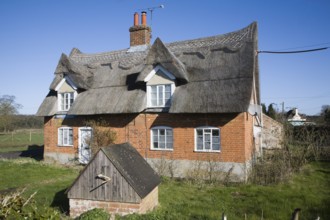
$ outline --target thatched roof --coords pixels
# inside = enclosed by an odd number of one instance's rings
[[[145,78],[155,66],[160,65],[176,77],[176,88],[172,98],[172,103],[168,111],[172,113],[215,113],[246,112],[250,104],[260,104],[258,62],[256,54],[257,49],[257,24],[253,23],[238,31],[222,35],[192,40],[182,41],[164,44],[158,37],[151,47],[132,48],[123,50],[94,54],[85,54],[74,48],[69,57],[62,55],[55,73],[55,77],[50,87],[51,92],[45,99],[38,111],[37,115],[44,116],[54,115],[56,111],[56,93],[55,88],[62,78],[66,76],[70,78],[78,88],[79,94],[68,114],[79,115],[107,114],[116,113],[138,113],[147,110]],[[257,94],[257,103],[250,103],[254,86]]]

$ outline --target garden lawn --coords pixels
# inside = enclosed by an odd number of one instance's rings
[[[289,182],[272,186],[258,186],[245,184],[228,186],[200,184],[198,185],[190,183],[186,181],[177,181],[166,179],[161,183],[159,190],[159,198],[160,206],[155,210],[145,215],[131,215],[122,218],[125,219],[219,219],[223,212],[226,213],[228,220],[243,219],[254,220],[260,220],[262,216],[264,220],[290,219],[293,210],[298,207],[302,209],[299,220],[316,219],[319,215],[321,219],[330,219],[330,163],[323,162],[321,163],[313,163],[304,167],[300,174],[293,177]],[[19,159],[17,160],[0,160],[0,190],[7,190],[11,188],[26,188],[25,195],[28,196],[37,191],[35,198],[36,203],[58,208],[64,212],[68,212],[68,201],[64,192],[72,183],[79,173],[79,169],[60,166],[55,166],[46,164],[29,159]]]
[[[167,180],[161,184],[159,192],[160,207],[156,210],[146,215],[141,216],[135,215],[128,216],[123,219],[209,219],[220,219],[222,212],[226,214],[228,220],[244,219],[253,220],[267,219],[274,220],[290,219],[292,213],[295,208],[302,208],[299,220],[315,219],[319,216],[323,219],[330,219],[330,163],[314,163],[307,165],[299,175],[294,176],[292,180],[288,183],[271,186],[239,185],[226,187],[222,186],[201,185],[197,186],[187,182]]]
[[[0,152],[19,151],[27,150],[29,145],[30,146],[39,146],[43,145],[43,138],[44,138],[42,129],[28,129],[24,130],[20,130],[15,132],[9,133],[0,133]]]
[[[28,197],[35,192],[37,192],[34,198],[38,204],[59,208],[62,212],[68,212],[68,201],[64,192],[71,184],[78,175],[78,170],[61,166],[56,166],[34,161],[33,159],[18,159],[16,160],[0,160],[0,191],[7,190],[16,189],[20,190],[25,189],[24,195]]]

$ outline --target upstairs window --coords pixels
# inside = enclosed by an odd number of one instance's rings
[[[59,96],[59,104],[60,102],[59,109],[61,111],[68,111],[72,105],[74,100],[74,92],[69,92],[67,93],[60,93]]]
[[[171,99],[174,91],[175,89],[175,77],[169,72],[160,66],[157,66],[151,71],[145,79],[145,81],[147,85],[147,107],[152,108],[157,108],[170,107],[171,103]]]
[[[172,128],[168,127],[156,127],[151,129],[151,149],[156,150],[173,150],[173,132]]]
[[[58,111],[64,112],[69,110],[78,94],[77,92],[77,88],[74,84],[72,80],[67,76],[65,76],[58,84],[55,89],[56,92],[57,90],[58,106]]]
[[[170,106],[170,104],[172,93],[172,85],[170,84],[166,84],[168,85],[154,85],[150,86],[150,107],[166,107]]]
[[[58,129],[58,146],[73,146],[73,129],[69,127],[62,127]]]
[[[195,129],[195,151],[217,152],[220,152],[220,130],[219,128],[211,127],[201,127]]]

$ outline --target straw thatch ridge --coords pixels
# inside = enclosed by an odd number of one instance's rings
[[[64,76],[68,76],[80,90],[78,95],[68,113],[74,115],[137,113],[148,110],[146,106],[147,99],[145,78],[155,66],[160,65],[175,76],[176,87],[172,99],[171,107],[167,110],[171,113],[215,113],[246,112],[250,104],[260,104],[258,59],[256,53],[257,49],[257,25],[255,22],[240,30],[222,35],[164,44],[158,37],[152,46],[137,50],[130,49],[94,54],[85,54],[74,48],[68,57],[63,54],[55,73],[55,78],[51,85],[50,90],[55,88]],[[53,91],[51,96],[47,96],[37,112],[38,116],[47,116],[55,114],[56,98]],[[257,100],[252,99],[255,95]]]
[[[189,81],[185,67],[181,61],[172,54],[159,38],[157,38],[152,46],[149,51],[147,56],[145,60],[145,68],[141,72],[137,78],[137,82],[143,82],[145,78],[156,65],[160,65],[175,76],[178,82],[180,82],[184,84],[188,82]]]

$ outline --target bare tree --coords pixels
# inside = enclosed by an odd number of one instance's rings
[[[2,95],[4,96],[0,97],[0,129],[1,129],[6,132],[6,131],[10,130],[10,126],[13,122],[13,116],[16,114],[18,114],[18,110],[23,106],[15,102],[16,97],[14,96],[6,95]]]
[[[91,127],[93,131],[93,135],[91,136],[89,140],[85,140],[91,147],[92,153],[93,155],[102,147],[108,146],[114,143],[116,139],[117,135],[115,131],[114,132],[107,121],[101,118],[102,119],[96,120],[98,121],[93,120],[87,121],[85,122],[87,126]]]

